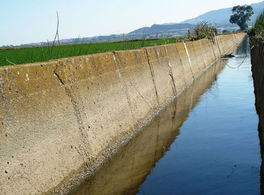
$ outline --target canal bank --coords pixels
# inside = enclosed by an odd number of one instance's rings
[[[188,118],[190,113],[200,100],[200,96],[204,94],[214,83],[217,78],[217,75],[222,71],[226,64],[226,60],[219,60],[216,64],[212,66],[200,77],[196,80],[173,101],[169,104],[145,127],[140,132],[140,133],[104,164],[91,178],[87,178],[86,182],[74,189],[70,194],[80,195],[91,194],[95,195],[108,194],[136,194],[139,188],[151,172],[158,162],[170,149],[171,145],[180,135],[180,128]]]
[[[250,42],[251,51],[251,55],[252,73],[254,82],[255,104],[257,113],[259,117],[258,131],[259,133],[261,157],[262,159],[260,175],[261,179],[261,194],[263,194],[264,192],[264,166],[263,162],[264,158],[264,43],[262,39],[257,39],[253,37],[251,37]]]
[[[163,46],[152,47],[136,50],[115,52],[63,59],[40,63],[4,67],[0,68],[1,101],[0,110],[1,139],[0,156],[0,169],[1,173],[0,184],[0,192],[4,194],[35,193],[43,193],[48,191],[54,193],[69,189],[95,170],[98,166],[121,146],[131,139],[151,118],[176,96],[192,83],[194,78],[198,77],[223,55],[233,53],[244,38],[244,33],[218,36],[213,42],[206,39],[192,42],[171,44]]]
[[[224,59],[212,66],[187,89],[161,112],[121,151],[110,160],[93,176],[71,193],[76,195],[95,194],[143,194],[228,194],[260,194],[263,181],[259,179],[262,174],[258,130],[258,118],[254,105],[255,101],[254,90],[262,93],[264,87],[257,89],[253,84],[248,41],[246,39],[233,57],[229,59]],[[256,106],[261,104],[258,99]]]

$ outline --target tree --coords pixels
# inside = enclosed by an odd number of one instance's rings
[[[250,21],[250,17],[254,14],[253,9],[251,6],[243,6],[237,5],[239,6],[234,6],[232,10],[233,15],[231,15],[230,19],[230,23],[235,24],[237,24],[240,28],[242,30],[246,30],[248,29],[248,25],[247,22]]]

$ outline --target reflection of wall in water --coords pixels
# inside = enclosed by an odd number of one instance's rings
[[[259,122],[258,127],[260,143],[261,158],[262,158],[261,170],[260,174],[261,178],[261,194],[264,194],[264,185],[263,187],[264,179],[264,169],[263,165],[264,155],[264,107],[264,43],[256,42],[257,41],[252,39],[251,42],[251,48],[252,46],[251,53],[252,73],[253,78],[254,82],[255,103],[256,110],[259,117]]]
[[[170,145],[180,133],[179,128],[187,118],[190,111],[199,101],[199,97],[209,88],[216,79],[219,72],[223,69],[225,62],[223,61],[220,61],[211,67],[187,89],[174,101],[171,103],[148,125],[116,155],[108,162],[91,178],[79,187],[77,191],[72,194],[133,194],[137,193],[139,187],[155,165],[155,164],[164,154],[168,150]]]
[[[241,44],[236,51],[237,56],[238,55],[240,55],[243,54],[241,55],[249,54],[250,50],[249,44],[249,40],[247,37]]]

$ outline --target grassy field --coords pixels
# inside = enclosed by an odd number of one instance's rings
[[[21,64],[37,62],[48,61],[48,60],[62,58],[67,57],[84,55],[96,53],[100,53],[109,51],[126,50],[157,45],[161,45],[170,43],[174,43],[180,41],[184,39],[184,37],[179,37],[177,38],[156,39],[148,40],[139,40],[129,41],[111,42],[97,43],[81,44],[77,44],[56,46],[52,47],[53,46],[34,47],[22,48],[16,48],[0,49],[0,66]]]

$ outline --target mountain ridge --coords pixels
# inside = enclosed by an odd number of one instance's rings
[[[202,21],[206,21],[210,23],[215,23],[218,25],[231,25],[229,22],[229,18],[231,14],[232,16],[232,7],[228,7],[230,8],[224,8],[210,11],[191,19],[184,20],[183,22],[185,23],[196,24]],[[261,2],[252,4],[251,5],[255,14],[252,16],[251,21],[250,23],[252,24],[256,19],[259,14],[263,11],[264,5],[264,1]]]

